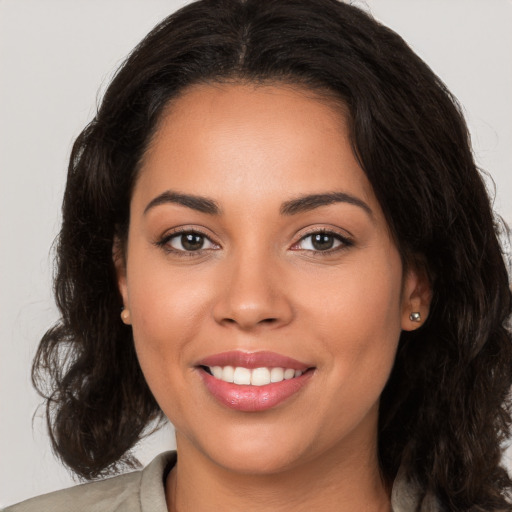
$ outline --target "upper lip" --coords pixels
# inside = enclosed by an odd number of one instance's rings
[[[242,367],[250,369],[265,367],[276,367],[287,368],[304,371],[313,366],[308,364],[286,356],[272,352],[267,351],[251,352],[237,351],[230,351],[212,355],[200,360],[196,366],[209,366],[207,367],[219,366],[223,367],[225,366]]]

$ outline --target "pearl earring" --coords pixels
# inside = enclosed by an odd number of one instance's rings
[[[130,313],[128,309],[124,309],[124,307],[121,313],[121,318],[123,322],[124,323],[128,325],[130,324]]]
[[[421,316],[420,312],[413,312],[409,315],[409,319],[414,322],[421,322]]]

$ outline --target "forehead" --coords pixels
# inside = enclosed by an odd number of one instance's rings
[[[358,194],[365,202],[374,200],[370,184],[355,159],[350,142],[347,118],[342,104],[308,90],[285,85],[214,84],[191,87],[170,103],[162,115],[158,127],[145,155],[135,192],[142,190],[146,200],[167,189],[233,199],[250,191],[251,198],[280,192],[287,195],[343,190]]]

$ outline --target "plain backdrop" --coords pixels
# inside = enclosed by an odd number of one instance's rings
[[[52,256],[51,244],[59,229],[60,205],[68,159],[72,141],[94,114],[97,101],[114,70],[133,47],[158,21],[187,2],[181,0],[0,0],[0,507],[36,495],[76,483],[52,454],[38,397],[31,387],[29,373],[30,365],[40,336],[58,318],[51,293]],[[480,166],[491,174],[497,189],[495,209],[512,223],[512,0],[369,0],[364,4],[378,18],[401,34],[444,81],[464,106],[472,135],[476,160]],[[170,426],[144,442],[135,450],[144,464],[157,453],[175,446]]]

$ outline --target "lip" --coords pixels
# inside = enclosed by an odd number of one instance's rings
[[[210,356],[197,363],[197,370],[205,386],[211,395],[219,402],[228,408],[244,412],[258,412],[270,409],[280,404],[295,395],[307,384],[314,373],[314,367],[291,358],[271,352],[252,352],[232,351]],[[235,367],[239,366],[251,369],[263,367],[271,368],[275,367],[290,368],[304,372],[301,376],[275,383],[271,383],[263,386],[241,385],[225,382],[211,375],[201,367],[206,366],[229,366]]]
[[[305,371],[314,365],[301,362],[292,358],[268,351],[251,352],[237,351],[229,351],[206,357],[197,363],[196,366],[225,366],[242,367],[250,369],[265,367],[276,367],[289,368],[302,371]]]

